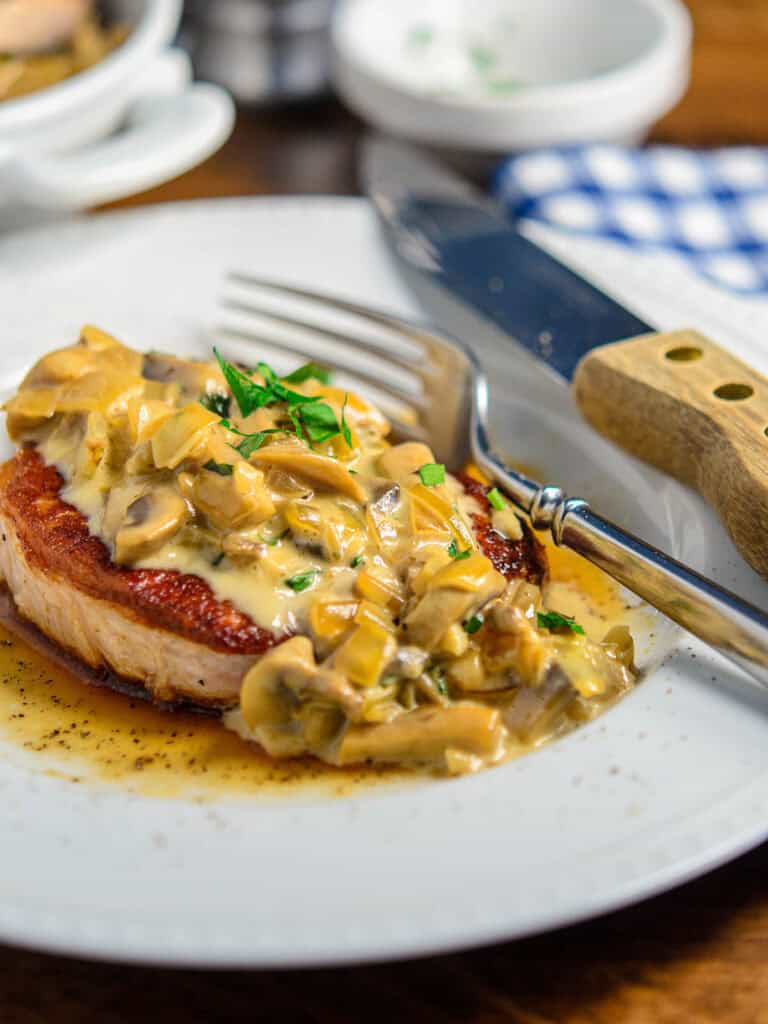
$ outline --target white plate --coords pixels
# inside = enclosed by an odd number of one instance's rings
[[[662,666],[603,718],[533,755],[471,778],[376,790],[337,800],[305,793],[285,800],[227,799],[215,805],[141,797],[105,785],[69,783],[42,773],[35,756],[4,745],[0,762],[0,940],[79,955],[147,963],[251,966],[327,964],[422,954],[519,936],[615,908],[689,878],[760,841],[768,830],[768,698],[744,686],[736,673],[697,644],[681,638]],[[106,216],[0,240],[3,385],[10,385],[34,356],[73,337],[83,321],[99,322],[135,346],[188,350],[208,344],[202,329],[213,317],[222,272],[231,266],[302,282],[412,314],[416,311],[381,243],[370,209],[358,200],[296,199],[201,202]],[[765,605],[765,587],[740,565],[716,524],[694,497],[619,455],[579,424],[562,393],[538,377],[508,348],[493,347],[493,335],[474,327],[472,337],[493,369],[497,415],[508,447],[589,496],[604,510],[690,558]],[[743,309],[691,281],[674,265],[649,264],[608,248],[560,241],[574,258],[634,297],[641,312],[666,326],[690,318],[710,330],[724,317],[743,356],[760,306]]]

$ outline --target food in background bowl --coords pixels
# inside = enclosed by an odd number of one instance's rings
[[[122,25],[103,27],[92,0],[3,0],[0,4],[0,101],[19,97],[57,83],[98,63],[126,38],[129,29]]]
[[[632,639],[620,623],[605,635],[589,636],[579,622],[549,605],[547,554],[525,521],[471,468],[452,476],[423,442],[390,443],[386,417],[367,400],[332,386],[326,371],[310,363],[281,378],[264,362],[246,371],[219,356],[211,363],[131,350],[97,328],[85,327],[78,344],[45,355],[30,371],[6,407],[8,432],[20,450],[0,471],[0,568],[19,613],[79,660],[138,682],[157,699],[188,701],[225,711],[225,723],[275,757],[314,756],[337,766],[362,763],[416,764],[456,774],[489,766],[551,738],[600,712],[634,682]]]

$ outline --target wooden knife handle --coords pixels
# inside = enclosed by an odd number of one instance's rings
[[[629,452],[697,489],[719,516],[742,555],[755,570],[768,578],[768,380],[697,332],[683,329],[677,332],[650,334],[593,349],[578,365],[573,382],[574,395],[581,412],[594,428]]]

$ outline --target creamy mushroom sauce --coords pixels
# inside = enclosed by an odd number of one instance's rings
[[[65,480],[62,497],[81,511],[119,565],[177,569],[206,579],[218,597],[228,600],[282,640],[245,673],[238,706],[225,715],[227,725],[277,758],[312,754],[333,764],[380,763],[417,764],[457,774],[490,765],[590,719],[633,683],[633,644],[627,628],[617,625],[604,637],[587,635],[580,624],[547,605],[547,587],[504,578],[480,550],[471,517],[482,509],[422,443],[390,444],[385,416],[360,397],[334,388],[321,368],[308,364],[281,380],[262,362],[255,370],[131,350],[97,328],[85,327],[77,344],[49,354],[36,364],[6,407],[9,435],[18,442],[32,443]],[[492,527],[514,541],[522,535],[521,523],[501,495],[493,491]]]

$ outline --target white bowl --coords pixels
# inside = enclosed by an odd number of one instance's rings
[[[24,97],[0,102],[0,217],[20,206],[47,209],[72,209],[117,199],[170,179],[202,161],[222,144],[231,131],[234,116],[232,100],[221,88],[201,83],[192,84],[189,60],[181,51],[168,48],[177,31],[182,9],[182,0],[116,0],[108,5],[110,16],[132,27],[126,42],[95,66],[67,80]]]
[[[386,0],[342,0],[335,18],[332,35],[337,89],[350,106],[382,130],[429,144],[468,150],[498,152],[585,141],[636,142],[683,95],[689,78],[691,28],[689,15],[679,0],[495,0]],[[423,67],[415,67],[411,43],[415,33],[427,29],[434,34],[464,20],[469,32],[501,12],[515,25],[504,45],[504,61],[519,72],[522,87],[508,94],[429,90]]]

